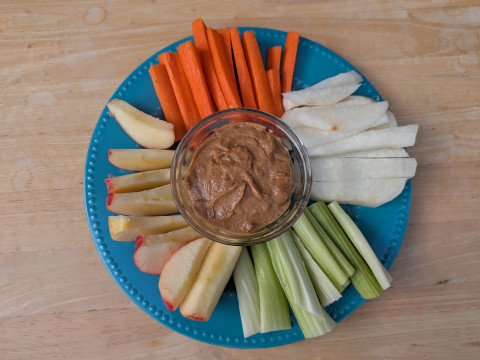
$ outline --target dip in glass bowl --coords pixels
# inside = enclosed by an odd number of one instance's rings
[[[306,149],[296,134],[284,123],[273,115],[257,110],[240,108],[221,111],[209,116],[198,123],[187,133],[178,146],[171,167],[171,184],[174,200],[180,212],[188,223],[198,232],[209,239],[229,245],[251,245],[267,241],[286,231],[300,216],[308,202],[311,188],[311,167]]]

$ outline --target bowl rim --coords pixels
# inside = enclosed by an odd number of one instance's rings
[[[183,137],[176,147],[172,162],[170,176],[170,182],[173,198],[179,212],[190,226],[201,235],[213,241],[228,245],[239,246],[248,246],[266,242],[280,235],[289,229],[299,218],[308,204],[311,192],[312,184],[312,173],[310,161],[306,147],[300,138],[292,128],[279,118],[272,114],[261,110],[248,108],[233,108],[219,111],[218,111],[204,118],[194,125]],[[184,213],[184,205],[180,197],[176,192],[177,181],[176,177],[179,164],[179,159],[181,155],[180,149],[187,149],[186,143],[197,130],[203,128],[205,124],[211,122],[213,118],[221,117],[229,113],[236,113],[239,112],[252,113],[269,118],[272,122],[279,125],[283,133],[288,133],[289,139],[301,153],[302,168],[305,169],[305,178],[302,187],[304,195],[299,204],[293,216],[288,221],[272,231],[260,235],[253,233],[251,237],[244,233],[238,233],[224,229],[220,229],[224,232],[232,235],[235,239],[231,241],[227,241],[220,237],[214,237],[214,235],[193,223],[189,215]],[[246,120],[237,122],[255,122]],[[202,142],[207,138],[205,137]],[[264,227],[257,230],[263,229]]]

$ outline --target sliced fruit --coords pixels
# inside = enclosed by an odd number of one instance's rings
[[[370,179],[348,180],[342,180],[318,182],[312,182],[311,200],[321,200],[326,202],[337,201],[345,204],[360,205],[370,207],[376,207],[386,203],[397,197],[404,189],[407,178],[389,178],[385,179]]]
[[[141,172],[120,176],[104,179],[107,187],[108,193],[122,193],[146,190],[170,183],[170,168],[163,169]]]
[[[175,138],[174,128],[173,124],[164,121],[147,114],[139,110],[123,100],[117,99],[112,99],[107,105],[110,113],[117,121],[126,133],[137,143],[147,148],[162,149],[166,149],[173,145]]]
[[[111,193],[107,195],[107,201],[106,205],[108,210],[116,214],[145,216],[150,215],[168,215],[178,212],[177,208],[174,202],[170,184],[169,184],[151,189],[138,192],[124,193]]]
[[[206,238],[198,238],[182,247],[174,253],[165,265],[161,273],[158,286],[162,298],[168,310],[172,311],[176,310],[193,284],[206,252],[213,241]]]
[[[351,85],[346,85],[326,87],[312,87],[283,94],[283,105],[285,110],[289,110],[293,108],[305,105],[333,105],[344,99],[353,93],[359,88],[361,84],[353,84]]]
[[[370,150],[354,152],[337,155],[339,157],[354,158],[407,158],[410,156],[405,149],[401,148],[384,148],[382,149]]]
[[[335,156],[348,153],[386,148],[400,148],[414,145],[419,125],[415,124],[379,130],[371,130],[360,132],[349,137],[325,144],[314,147],[308,149],[308,152],[311,157],[316,157]]]
[[[144,171],[168,168],[170,167],[175,151],[171,150],[145,149],[110,149],[108,156],[110,163],[119,168],[131,171]]]
[[[367,129],[371,127],[380,125],[380,121],[387,122],[388,118],[383,118],[388,108],[388,102],[384,101],[359,105],[327,107],[320,106],[296,108],[285,112],[282,117],[283,121],[293,128],[304,126],[315,128],[324,131],[348,131],[355,130],[359,131]]]
[[[356,84],[362,82],[363,80],[362,76],[355,71],[352,71],[341,73],[335,76],[326,79],[312,86],[312,88],[322,88],[334,86],[340,86],[345,85]]]
[[[180,312],[184,317],[200,321],[208,321],[212,314],[228,281],[231,276],[242,249],[240,246],[231,246],[213,242],[209,248],[206,254],[194,283],[180,306]]]
[[[191,227],[187,227],[163,234],[140,236],[137,237],[135,251],[133,257],[134,262],[140,271],[156,275],[160,275],[165,264],[176,251],[189,242],[202,236]]]
[[[309,127],[303,127],[303,126],[295,129],[296,134],[298,135],[304,144],[307,148],[307,149],[338,140],[351,136],[360,132],[356,130],[346,131],[324,131]]]
[[[325,181],[348,180],[368,179],[379,178],[412,178],[415,174],[417,165],[417,161],[413,158],[356,158],[334,157],[327,157],[323,158],[312,158],[311,162],[312,174],[312,181]]]
[[[379,125],[372,128],[370,129],[373,130],[379,130],[389,128],[397,127],[399,125],[398,124],[394,115],[391,111],[387,111],[386,115],[385,115],[387,118],[387,122],[385,122]]]
[[[112,239],[118,241],[135,241],[138,236],[164,233],[186,227],[189,225],[181,215],[161,216],[126,216],[120,215],[118,216],[109,216],[109,228]]]

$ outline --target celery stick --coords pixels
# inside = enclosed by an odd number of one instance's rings
[[[367,299],[379,296],[383,291],[377,280],[372,272],[358,252],[324,202],[319,201],[309,206],[309,209],[312,214],[349,261],[355,269],[355,273],[350,278],[350,280],[361,296]]]
[[[275,273],[267,246],[265,243],[255,245],[251,246],[252,253],[259,290],[260,310],[260,333],[279,330],[287,329],[291,328],[290,314],[287,300]]]
[[[343,291],[344,287],[349,280],[346,274],[342,270],[318,235],[305,214],[302,214],[293,226],[295,232],[314,259],[328,277],[339,291]]]
[[[322,335],[332,330],[336,324],[334,320],[328,315],[320,304],[309,276],[303,261],[294,243],[290,230],[267,243],[267,246],[271,256],[273,266],[302,332],[306,338],[310,338]]]
[[[390,275],[379,260],[373,251],[368,242],[360,230],[353,221],[340,206],[337,202],[333,202],[328,205],[328,207],[334,216],[346,233],[355,247],[363,258],[372,271],[383,290],[385,290],[390,287],[390,285],[393,280]]]
[[[247,248],[245,246],[241,252],[240,256],[233,273],[234,282],[237,294],[243,332],[245,338],[260,332],[260,305],[258,284],[254,267]]]
[[[353,267],[334,243],[325,231],[313,216],[307,207],[304,211],[305,214],[317,233],[324,243],[334,258],[348,277],[350,277],[356,271]]]
[[[296,246],[302,258],[315,290],[320,301],[322,306],[325,307],[337,300],[342,296],[312,257],[305,247],[296,234],[292,232],[292,236],[294,240]]]

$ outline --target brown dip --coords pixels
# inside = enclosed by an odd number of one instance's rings
[[[195,209],[202,217],[221,228],[236,232],[248,232],[262,227],[274,221],[288,208],[294,187],[293,168],[291,160],[287,150],[281,143],[280,139],[268,132],[264,126],[252,123],[239,122],[225,125],[218,128],[197,150],[192,164],[186,178],[187,188]]]

